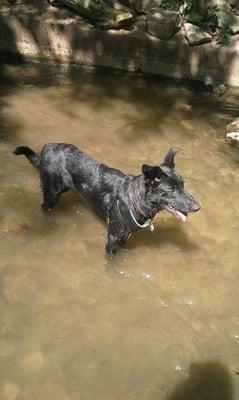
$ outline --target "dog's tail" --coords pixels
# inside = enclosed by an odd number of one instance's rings
[[[22,155],[22,154],[26,156],[26,157],[33,166],[38,169],[40,165],[40,158],[33,150],[26,146],[18,146],[14,151],[13,153],[16,155]]]

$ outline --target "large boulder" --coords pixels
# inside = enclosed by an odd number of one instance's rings
[[[185,35],[188,42],[190,46],[194,46],[211,42],[212,40],[212,36],[208,33],[202,30],[197,26],[189,23],[185,23],[184,25]]]
[[[115,7],[103,0],[87,0],[89,1],[81,0],[48,0],[51,5],[56,6],[65,7],[80,15],[84,16],[98,27],[106,29],[115,28],[119,28],[132,22],[134,18],[134,14],[129,8],[122,5],[116,1],[115,3]]]
[[[172,37],[176,30],[180,19],[179,13],[175,12],[161,9],[153,8],[147,11],[146,16],[146,29],[149,34],[157,37],[163,40],[168,40]]]
[[[218,27],[221,29],[227,29],[231,27],[231,26],[234,22],[234,20],[236,17],[230,5],[231,4],[225,3],[227,4],[222,4],[222,5],[218,7],[217,15]]]

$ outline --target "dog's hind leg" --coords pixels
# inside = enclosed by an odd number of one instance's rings
[[[44,201],[41,207],[42,207],[43,211],[50,211],[53,209],[62,193],[67,191],[68,189],[64,187],[63,182],[60,176],[55,175],[51,175],[47,172],[44,172],[44,174],[41,174],[41,184],[43,195],[43,201]]]

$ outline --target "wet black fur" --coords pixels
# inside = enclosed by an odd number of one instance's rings
[[[89,206],[102,218],[108,223],[108,235],[106,245],[106,250],[109,255],[114,255],[119,245],[125,242],[132,231],[127,220],[120,215],[117,205],[121,203],[131,211],[138,223],[142,225],[149,219],[153,219],[157,213],[168,205],[185,214],[199,210],[200,206],[192,196],[185,192],[183,178],[175,171],[174,159],[177,149],[171,148],[160,165],[152,166],[142,164],[142,174],[137,176],[129,175],[100,163],[71,144],[57,143],[45,144],[39,156],[27,146],[17,147],[13,154],[24,154],[33,165],[39,169],[44,202],[42,206],[43,210],[49,211],[53,209],[62,193],[71,190],[77,191]]]

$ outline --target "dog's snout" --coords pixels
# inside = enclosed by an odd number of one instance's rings
[[[199,211],[201,207],[199,203],[197,201],[194,201],[193,205],[192,203],[192,211],[195,212]]]

